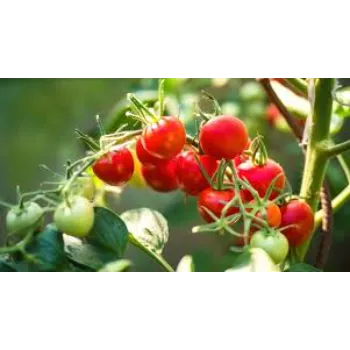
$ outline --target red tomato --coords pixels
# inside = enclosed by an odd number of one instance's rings
[[[216,217],[221,218],[222,211],[225,206],[235,195],[235,191],[230,189],[231,190],[216,190],[212,188],[208,188],[200,193],[198,200],[197,206],[200,214],[207,223],[214,222],[214,221],[204,208],[206,208],[212,212]],[[227,212],[227,216],[229,216],[239,212],[239,207],[231,207]]]
[[[279,118],[281,118],[281,115],[278,108],[274,104],[270,104],[267,108],[266,113],[266,117],[268,122],[270,126],[275,126],[276,123]]]
[[[144,147],[142,143],[142,138],[138,138],[137,142],[136,143],[136,153],[139,160],[142,164],[154,164],[152,165],[158,164],[162,162],[166,161],[166,160],[158,158],[150,154]]]
[[[210,185],[202,173],[200,168],[195,157],[195,153],[192,151],[183,151],[177,158],[177,178],[179,186],[186,194],[194,196],[198,195],[202,191]],[[206,172],[211,179],[218,167],[218,163],[216,159],[206,155],[197,155],[199,160]]]
[[[244,123],[237,118],[229,115],[221,115],[210,120],[201,128],[199,137],[200,145],[204,152],[209,155],[218,159],[232,159],[241,154],[246,148],[248,144],[248,132]]]
[[[291,246],[296,246],[300,245],[306,241],[310,236],[314,228],[314,216],[313,212],[311,208],[306,202],[299,200],[291,200],[290,202],[280,208],[282,216],[281,226],[282,232],[287,238]],[[290,225],[295,225],[284,229],[282,228]]]
[[[238,177],[242,179],[246,179],[254,189],[258,192],[260,197],[264,197],[272,181],[278,176],[278,178],[275,183],[275,188],[279,190],[283,190],[285,188],[286,178],[283,168],[279,164],[272,160],[268,159],[265,165],[260,166],[256,165],[249,158],[249,160],[237,166],[237,171]],[[268,199],[273,199],[277,197],[280,193],[276,190],[274,190]],[[249,199],[253,199],[253,197],[249,190],[244,190],[248,200]]]
[[[120,186],[125,184],[132,177],[134,170],[134,163],[132,155],[130,151],[126,148],[122,148],[118,150],[111,151],[106,154],[101,158],[95,162],[93,166],[93,170],[96,176],[103,181],[108,184],[114,186]]]
[[[166,116],[161,118],[158,122],[151,124],[145,128],[143,132],[142,143],[146,151],[148,151],[152,156],[163,159],[169,159],[174,157],[180,153],[184,146],[186,142],[186,132],[185,128],[183,124],[178,118],[170,116]]]
[[[266,222],[269,226],[273,228],[277,228],[280,226],[281,222],[281,213],[280,209],[276,204],[272,202],[268,202],[266,207],[259,209],[259,210],[256,215],[257,218]],[[258,229],[259,228],[252,227],[252,231],[257,231]],[[254,200],[249,203],[255,205],[256,204],[255,200]],[[258,221],[255,222],[259,225]],[[249,209],[250,212],[253,209]]]
[[[142,174],[146,182],[150,187],[156,191],[161,192],[169,192],[177,189],[178,187],[177,179],[176,174],[176,168],[177,164],[175,158],[174,158],[160,164],[154,165],[150,164],[146,164],[142,166]]]

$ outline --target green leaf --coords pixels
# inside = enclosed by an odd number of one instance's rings
[[[294,265],[292,265],[288,270],[287,268],[286,272],[322,272],[322,271],[311,265],[304,263],[299,263]]]
[[[94,225],[87,239],[87,242],[93,245],[103,249],[114,253],[114,259],[122,257],[125,251],[127,245],[128,239],[128,231],[127,227],[121,218],[114,213],[110,210],[105,208],[99,207],[95,207],[95,218]]]
[[[15,272],[17,271],[14,265],[9,261],[5,258],[1,258],[3,259],[0,259],[0,272]]]
[[[189,255],[185,255],[180,261],[177,267],[176,272],[195,272],[195,268],[194,264],[193,257]]]
[[[168,225],[166,220],[162,214],[156,211],[146,208],[143,208],[126,211],[121,216],[122,220],[126,223],[128,230],[137,241],[147,248],[159,255],[161,255],[163,249],[168,240],[169,236],[169,230]]]
[[[132,264],[131,261],[125,259],[122,259],[115,261],[107,264],[100,269],[99,272],[123,272],[128,270]]]
[[[259,248],[252,248],[247,251],[239,255],[235,261],[234,266],[225,272],[280,272],[279,266],[276,266],[268,254],[263,250]]]
[[[116,259],[115,254],[107,250],[94,246],[90,244],[83,243],[79,240],[65,235],[65,241],[66,243],[65,247],[66,253],[70,261],[75,265],[86,270],[91,271],[96,271],[103,267],[106,264]]]
[[[48,224],[44,230],[35,236],[25,249],[26,256],[23,256],[21,260],[7,261],[6,262],[7,267],[4,264],[2,268],[11,268],[13,271],[28,272],[40,272],[61,271],[67,262],[64,250],[64,244],[62,234],[56,227],[54,224]]]

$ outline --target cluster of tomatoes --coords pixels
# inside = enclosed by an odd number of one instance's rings
[[[272,159],[261,155],[261,150],[256,149],[254,154],[249,151],[251,142],[245,124],[236,117],[228,115],[219,115],[204,121],[199,131],[199,144],[186,136],[186,130],[179,118],[170,116],[161,117],[158,121],[146,125],[141,135],[136,139],[136,154],[142,166],[142,175],[149,186],[157,192],[169,192],[180,188],[187,196],[198,196],[198,210],[203,219],[210,224],[231,217],[249,217],[253,214],[248,233],[242,234],[233,244],[263,248],[277,264],[282,262],[287,256],[290,246],[298,246],[308,239],[314,227],[314,215],[307,203],[299,199],[287,199],[283,194],[286,183],[286,176],[282,167]],[[93,170],[96,176],[109,185],[121,186],[131,179],[134,169],[134,162],[132,154],[128,148],[122,147],[107,153],[93,164]],[[232,169],[240,182],[239,191],[232,174]],[[237,219],[231,222],[236,224]]]

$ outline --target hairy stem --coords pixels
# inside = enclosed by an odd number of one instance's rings
[[[328,157],[324,145],[328,144],[329,140],[331,116],[333,103],[332,94],[335,83],[335,79],[331,78],[317,79],[315,86],[315,99],[312,104],[313,108],[310,128],[310,132],[307,150],[306,159],[303,176],[300,194],[301,198],[304,198],[311,207],[314,213],[317,209],[320,197],[320,191],[324,178],[328,161]],[[308,248],[312,237],[310,237],[305,243],[296,249],[297,256],[300,261],[304,260]]]

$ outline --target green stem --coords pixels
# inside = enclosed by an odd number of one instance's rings
[[[315,98],[311,122],[310,132],[302,183],[301,188],[300,197],[305,199],[315,213],[316,212],[320,197],[320,191],[324,178],[328,161],[327,151],[324,145],[328,144],[329,140],[331,119],[333,102],[332,95],[333,89],[335,85],[335,79],[331,78],[317,79],[315,86]],[[299,260],[303,261],[310,243],[311,238],[301,246],[296,248],[296,252]]]
[[[327,149],[327,156],[330,157],[336,156],[340,155],[340,154],[350,150],[350,140],[348,140],[344,142],[331,147]]]
[[[159,79],[158,95],[159,111],[159,117],[162,117],[164,112],[164,87],[165,79]]]
[[[158,120],[158,119],[139,99],[137,99],[135,95],[129,93],[127,96],[127,97],[132,104],[139,110],[143,112],[150,117],[155,122],[159,121]]]
[[[135,237],[131,234],[129,234],[128,238],[129,242],[144,252],[148,255],[155,261],[160,265],[167,271],[170,272],[174,272],[174,270],[166,261],[163,257],[157,254],[139,242],[136,237]]]
[[[10,204],[2,201],[0,201],[0,206],[2,206],[6,208],[10,209],[14,206]]]
[[[302,94],[302,95],[307,96],[308,94],[308,87],[307,83],[303,80],[299,78],[285,78],[286,83],[296,91]]]

